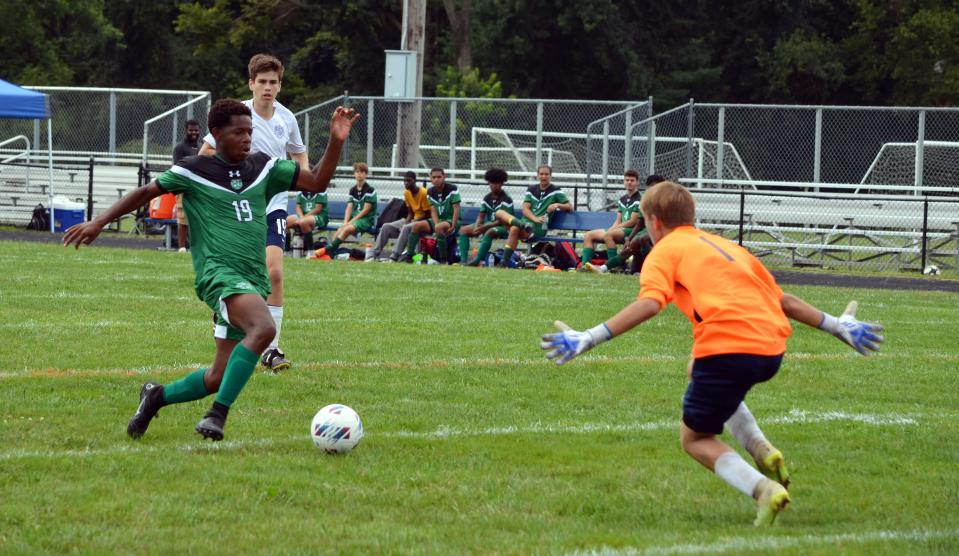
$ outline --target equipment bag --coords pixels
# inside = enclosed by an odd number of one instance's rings
[[[409,212],[403,199],[393,198],[388,203],[378,217],[376,223],[377,229],[382,228],[383,225],[406,217]]]
[[[553,252],[553,266],[558,269],[565,270],[578,267],[580,262],[579,258],[570,243],[565,241],[556,241]]]
[[[42,204],[38,204],[33,210],[31,219],[26,228],[30,230],[48,231],[50,230],[49,221],[49,212]]]

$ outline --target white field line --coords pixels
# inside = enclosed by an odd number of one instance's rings
[[[464,437],[545,434],[623,433],[678,429],[678,420],[615,424],[599,423],[573,425],[536,423],[520,426],[476,428],[462,428],[442,426],[432,431],[396,431],[374,432],[366,431],[369,436],[378,438],[442,439]],[[292,443],[306,444],[308,437],[305,433],[280,438],[244,439],[235,439],[214,443],[193,443],[170,446],[159,446],[125,441],[121,444],[99,448],[91,448],[60,450],[39,450],[19,449],[0,451],[0,461],[28,458],[58,458],[111,456],[123,454],[166,453],[173,451],[192,453],[203,453],[272,447]],[[879,414],[848,413],[840,411],[816,412],[794,409],[787,414],[760,420],[764,423],[770,423],[791,425],[846,421],[872,426],[910,426],[919,425],[918,415],[893,413]]]
[[[446,368],[465,368],[493,366],[555,367],[554,363],[542,357],[530,358],[458,358],[417,361],[361,361],[333,360],[297,363],[297,368],[304,370],[352,369],[395,370],[409,369],[420,371],[431,367]],[[30,368],[0,371],[0,379],[27,377],[100,376],[139,374],[153,374],[209,366],[210,361],[191,363],[174,362],[169,365],[106,369],[70,369]],[[577,361],[581,363],[655,363],[681,364],[678,368],[684,373],[688,355],[657,354],[638,356],[606,356],[593,354],[580,357]],[[788,352],[786,360],[787,367],[789,358],[813,361],[852,361],[862,357],[850,350],[832,353]],[[896,352],[877,355],[872,357],[886,359],[959,361],[959,353],[935,352],[925,352],[918,354],[911,352]],[[574,369],[578,363],[574,362],[563,369]]]
[[[724,538],[712,543],[664,545],[644,548],[628,547],[621,548],[603,547],[572,552],[570,556],[659,556],[701,554],[741,553],[747,551],[773,553],[779,550],[828,545],[835,545],[838,550],[842,545],[855,544],[902,542],[919,542],[959,537],[959,529],[947,530],[919,530],[900,531],[887,530],[827,535],[736,537]]]

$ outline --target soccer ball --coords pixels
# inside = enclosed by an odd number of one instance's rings
[[[331,404],[320,409],[314,417],[311,426],[311,435],[314,442],[320,449],[331,454],[349,452],[358,444],[364,435],[363,426],[359,416],[352,408],[341,404]]]
[[[939,275],[940,271],[939,267],[933,264],[930,264],[924,268],[923,273],[925,275]]]

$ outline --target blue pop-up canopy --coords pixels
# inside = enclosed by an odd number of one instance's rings
[[[48,119],[50,115],[47,95],[19,87],[4,80],[0,80],[0,118],[44,119]]]
[[[53,193],[53,169],[52,146],[52,122],[50,115],[48,96],[41,93],[23,88],[0,79],[0,118],[33,119],[47,119],[47,135],[48,147],[47,151],[49,186],[49,201],[52,207]],[[50,217],[50,231],[54,232],[54,218]],[[33,145],[34,150],[38,147]]]

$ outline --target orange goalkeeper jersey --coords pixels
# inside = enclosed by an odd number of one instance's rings
[[[745,249],[721,237],[687,226],[680,226],[657,242],[644,263],[641,274],[639,297],[659,301],[661,308],[672,301],[693,323],[693,357],[698,358],[713,355],[739,353],[759,355],[777,355],[784,352],[791,327],[781,307],[783,292],[763,264]]]

